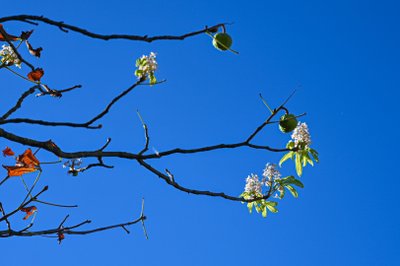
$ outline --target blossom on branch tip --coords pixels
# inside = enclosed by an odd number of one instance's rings
[[[85,168],[80,168],[80,167],[82,163],[83,162],[81,158],[76,158],[78,159],[72,159],[65,162],[62,167],[65,168],[67,168],[68,166],[69,169],[67,173],[70,174],[74,175],[72,176],[77,176],[79,172],[83,170]]]
[[[15,65],[16,66],[19,68],[21,68],[21,60],[20,60],[15,52],[12,47],[7,45],[3,45],[2,48],[2,50],[0,50],[0,56],[2,56],[1,61],[1,63],[7,66]]]
[[[266,179],[268,179],[268,181],[273,181],[281,178],[281,173],[277,169],[275,164],[267,163],[265,168],[263,172],[263,183],[267,182]]]
[[[296,147],[297,147],[300,145],[306,147],[308,147],[311,143],[311,137],[309,132],[308,127],[306,123],[301,123],[299,122],[297,126],[294,130],[291,136],[294,142]]]
[[[140,80],[150,79],[149,80],[151,85],[155,84],[157,81],[154,74],[158,67],[158,65],[156,59],[156,54],[152,51],[148,56],[144,55],[136,60],[136,65],[137,69],[135,72],[135,76]]]
[[[261,194],[262,192],[262,185],[260,181],[258,176],[255,174],[250,174],[246,179],[245,192],[247,192],[253,194]]]

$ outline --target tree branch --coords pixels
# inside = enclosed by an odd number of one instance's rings
[[[18,100],[14,107],[13,107],[3,115],[0,119],[0,120],[4,120],[8,118],[11,114],[18,110],[22,105],[22,103],[25,99],[26,98],[30,95],[34,93],[37,88],[37,85],[35,85],[23,93]]]
[[[80,127],[90,129],[98,129],[102,127],[102,125],[92,126],[92,124],[106,115],[110,111],[111,107],[130,92],[136,87],[142,83],[146,79],[140,79],[131,86],[112,99],[110,103],[106,106],[104,110],[88,121],[84,123],[60,122],[55,122],[25,118],[17,118],[4,120],[0,120],[0,124],[19,123],[24,123],[41,125],[46,126],[61,126],[76,127],[76,128]],[[75,88],[79,88],[76,86],[66,90],[68,91]]]
[[[57,21],[47,18],[43,16],[27,15],[14,15],[16,16],[11,16],[0,18],[0,23],[11,21],[17,21],[26,22],[32,24],[32,21],[37,21],[45,23],[57,27],[61,30],[65,32],[69,30],[79,33],[92,38],[104,40],[122,39],[126,40],[137,41],[151,42],[161,40],[181,40],[208,32],[209,31],[216,31],[220,27],[221,27],[227,23],[222,23],[209,27],[206,26],[205,28],[201,30],[195,31],[181,35],[168,35],[152,36],[150,37],[146,35],[142,36],[137,35],[121,34],[113,34],[107,35],[95,33],[82,28],[65,23],[61,21]]]

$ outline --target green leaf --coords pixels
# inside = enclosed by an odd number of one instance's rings
[[[299,180],[298,179],[294,179],[292,183],[292,184],[297,186],[301,188],[304,188],[304,184]]]
[[[304,168],[307,164],[307,160],[305,156],[306,152],[302,152],[301,155],[302,165]]]
[[[283,156],[279,162],[279,163],[280,168],[282,164],[287,160],[292,158],[294,153],[295,152],[291,151],[289,152]]]
[[[285,190],[284,189],[278,192],[281,193],[279,195],[279,199],[283,199],[285,195]]]
[[[143,71],[141,70],[136,70],[135,72],[135,76],[139,77],[140,76],[142,75]]]
[[[254,204],[253,203],[255,202],[251,202],[247,204],[248,209],[250,214],[252,213],[253,206]]]
[[[279,179],[281,180],[276,180],[276,182],[280,181],[278,182],[283,186],[288,185],[286,184],[291,184],[292,182],[293,179],[294,181],[294,177],[292,176],[288,176],[286,177]]]
[[[268,210],[274,213],[277,213],[279,211],[273,206],[267,205],[265,206],[269,209]]]
[[[264,206],[262,213],[262,215],[265,219],[267,216],[267,208]]]
[[[150,84],[153,85],[157,82],[157,81],[153,73],[150,73],[149,76]]]
[[[266,202],[266,206],[268,209],[270,211],[274,213],[277,213],[278,211],[276,207],[277,206],[277,202],[275,202],[269,201],[271,202]]]
[[[304,157],[308,163],[312,166],[314,166],[314,164],[308,152],[306,152],[304,156]]]
[[[291,149],[293,149],[295,145],[296,144],[292,141],[289,141],[286,146],[286,148]]]
[[[310,152],[314,159],[317,163],[319,162],[318,153],[317,151],[311,148],[310,147]]]
[[[288,186],[285,186],[291,193],[296,199],[298,197],[298,193],[296,189],[290,185],[286,185]]]
[[[295,178],[293,177],[295,176],[287,176],[289,177],[282,178],[280,183],[282,186],[291,185],[295,185],[299,187],[304,188],[304,187],[303,183],[299,180]]]
[[[266,201],[266,203],[264,204],[269,205],[274,207],[278,205],[278,203],[276,202],[270,201]]]
[[[303,169],[301,162],[301,154],[300,156],[299,152],[296,152],[296,157],[295,162],[296,172],[298,176],[301,176],[302,174],[302,167]]]

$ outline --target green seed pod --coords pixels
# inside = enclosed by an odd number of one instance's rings
[[[227,50],[231,47],[232,43],[232,38],[226,33],[217,33],[213,38],[213,46],[217,49],[223,51]]]
[[[295,115],[291,114],[286,114],[280,117],[279,128],[283,133],[288,133],[294,130],[296,127],[298,123],[298,122]]]

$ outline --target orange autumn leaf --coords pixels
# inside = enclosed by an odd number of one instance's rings
[[[17,162],[29,167],[39,166],[40,164],[39,160],[37,159],[30,148],[28,148],[25,152],[17,157]]]
[[[4,168],[8,171],[8,175],[9,177],[16,176],[20,176],[24,174],[34,172],[38,170],[38,169],[34,167],[20,166],[7,166],[3,165]]]
[[[22,219],[25,220],[26,220],[36,212],[37,212],[37,208],[34,206],[29,206],[31,207],[20,208],[20,211],[27,213],[26,214],[24,218]]]
[[[6,37],[7,39],[7,40],[11,41],[15,41],[19,40],[19,37],[8,34],[3,27],[1,23],[0,25],[0,30],[1,30],[5,33],[5,37],[0,31],[0,41],[6,41]]]
[[[41,68],[36,68],[35,70],[30,72],[27,76],[29,80],[34,81],[40,81],[41,78],[44,74],[44,70]]]
[[[7,166],[3,165],[3,166],[8,172],[8,176],[20,176],[24,174],[34,172],[38,170],[40,170],[40,163],[39,161],[32,152],[31,149],[28,148],[23,154],[19,155],[16,159],[16,165],[14,166]]]
[[[27,39],[25,42],[30,54],[39,58],[41,56],[41,52],[43,49],[44,48],[40,47],[36,49],[34,49],[28,41]]]
[[[13,156],[15,154],[12,150],[11,148],[7,147],[3,150],[3,156]]]

